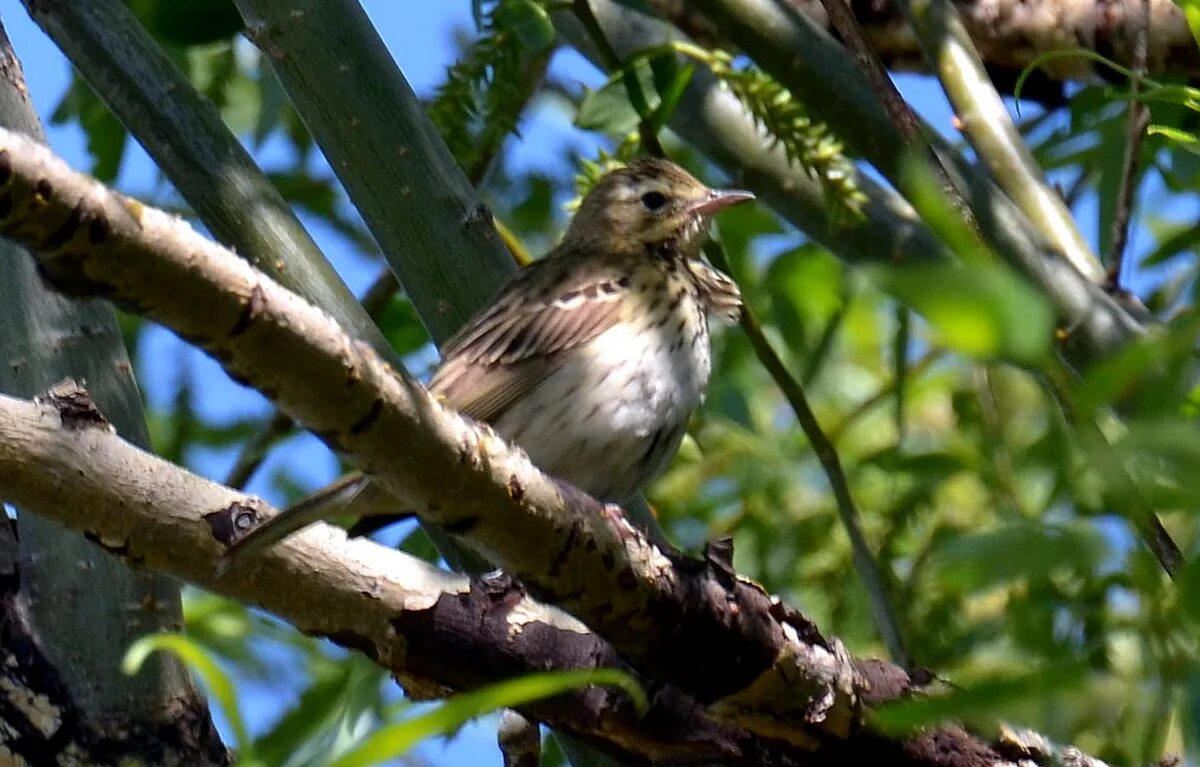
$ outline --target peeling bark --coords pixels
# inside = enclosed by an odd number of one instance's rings
[[[114,764],[134,761],[150,765],[186,767],[229,764],[228,755],[201,700],[189,694],[168,703],[156,723],[128,721],[114,730],[97,730],[92,717],[72,696],[53,661],[42,650],[41,641],[31,626],[21,596],[21,584],[16,561],[17,543],[13,522],[0,519],[0,726],[0,764],[35,767],[75,764]],[[71,415],[63,411],[63,429],[72,429]]]

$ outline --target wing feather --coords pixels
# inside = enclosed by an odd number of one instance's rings
[[[554,254],[523,269],[501,290],[495,302],[471,322],[444,346],[444,359],[428,387],[448,405],[476,419],[491,421],[548,377],[566,361],[565,353],[591,340],[620,321],[620,290],[615,289],[623,275],[620,260]]]

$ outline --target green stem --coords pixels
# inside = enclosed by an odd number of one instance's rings
[[[753,309],[748,304],[743,306],[739,322],[758,359],[774,380],[795,414],[831,486],[839,518],[850,540],[853,560],[867,592],[875,622],[889,654],[896,663],[906,668],[912,667],[912,657],[905,645],[899,619],[889,595],[888,582],[869,545],[841,463],[834,444],[822,428],[810,405],[802,384],[787,368],[768,340]],[[706,248],[706,253],[714,266],[731,275],[731,268],[723,249],[718,243],[710,242]]]
[[[904,0],[902,4],[971,144],[1000,186],[1053,247],[1089,280],[1100,284],[1105,278],[1104,268],[1087,243],[1059,194],[1051,188],[1012,120],[1000,96],[993,85],[957,11],[948,0]]]
[[[273,0],[235,0],[246,22],[246,34],[261,50],[383,252],[435,342],[443,342],[489,300],[500,283],[515,267],[493,227],[490,212],[456,163],[360,5],[352,0],[298,0],[284,4]]]

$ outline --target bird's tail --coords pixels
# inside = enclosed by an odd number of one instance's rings
[[[262,523],[237,540],[226,550],[217,564],[215,572],[217,578],[239,563],[253,558],[287,537],[312,523],[345,513],[356,505],[356,500],[372,485],[367,477],[360,472],[351,472],[317,491]]]

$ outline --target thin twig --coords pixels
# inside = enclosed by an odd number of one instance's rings
[[[294,421],[282,413],[276,411],[270,420],[244,444],[233,467],[228,474],[224,484],[241,491],[260,467],[274,443],[290,432],[294,425]]]
[[[1128,120],[1125,150],[1113,217],[1110,249],[1107,260],[1106,288],[1114,292],[1119,290],[1122,268],[1126,253],[1134,194],[1137,183],[1137,172],[1141,147],[1150,118],[1148,106],[1138,99],[1142,78],[1146,72],[1146,66],[1150,19],[1149,0],[1143,0],[1138,4],[1142,11],[1140,23],[1136,25],[1128,109]]]
[[[1062,194],[1062,198],[1069,209],[1073,209],[1079,201],[1086,190],[1092,174],[1089,169],[1083,169],[1076,177]]]
[[[973,212],[958,188],[951,179],[945,167],[927,139],[917,116],[895,86],[882,61],[866,37],[846,0],[821,0],[830,21],[910,149],[919,156],[926,157],[928,166],[946,198],[962,216],[973,232],[979,232]]]
[[[1045,368],[1043,380],[1052,397],[1056,402],[1067,426],[1090,439],[1097,447],[1091,458],[1104,462],[1099,468],[1110,486],[1120,483],[1133,507],[1122,515],[1133,524],[1150,550],[1170,578],[1174,579],[1186,562],[1184,555],[1151,507],[1147,505],[1134,480],[1123,463],[1113,455],[1111,443],[1093,418],[1084,416],[1079,413],[1071,396],[1071,375],[1062,364],[1050,364]]]
[[[624,62],[605,34],[594,14],[588,0],[573,0],[573,11],[599,52],[605,69],[613,73],[620,71],[624,68]],[[649,122],[644,114],[639,113],[639,137],[644,148],[651,154],[658,157],[665,157],[666,153],[653,126]],[[636,77],[628,76],[624,80],[632,105],[644,107],[647,103]]]
[[[848,481],[833,443],[822,429],[809,403],[802,384],[787,368],[768,340],[756,315],[750,305],[744,305],[739,322],[760,362],[772,377],[793,410],[828,479],[835,498],[838,515],[849,536],[855,566],[863,580],[880,634],[893,660],[901,666],[911,667],[912,659],[905,645],[898,618],[891,601],[886,579],[867,542],[859,514],[849,489]],[[713,240],[704,249],[710,260],[719,269],[730,274],[730,265],[722,247]]]
[[[905,407],[909,375],[908,358],[909,345],[911,337],[911,310],[903,304],[896,304],[895,315],[897,326],[893,341],[893,358],[895,389],[894,412],[897,434],[897,445],[903,443],[907,430],[907,423]]]

